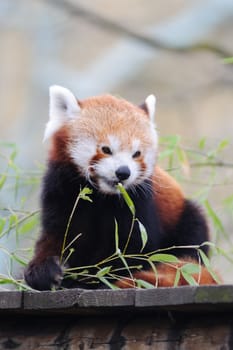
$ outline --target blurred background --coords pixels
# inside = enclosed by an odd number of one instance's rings
[[[220,220],[219,232],[223,225],[223,235],[218,239],[222,247],[232,248],[229,252],[233,258],[232,247],[228,243],[232,242],[233,228],[232,212],[227,209],[233,204],[232,149],[233,117],[233,65],[226,62],[225,58],[233,56],[233,0],[165,0],[161,1],[145,0],[120,0],[116,1],[100,0],[0,0],[0,138],[2,142],[14,142],[17,146],[17,165],[22,169],[36,169],[43,167],[46,157],[47,145],[42,144],[44,127],[48,117],[48,90],[50,85],[57,84],[67,87],[80,99],[93,95],[98,95],[106,92],[121,96],[137,104],[141,103],[148,94],[154,93],[157,97],[157,110],[156,121],[159,133],[165,143],[170,140],[167,135],[180,135],[184,149],[190,151],[199,146],[199,152],[218,152],[224,150],[219,156],[214,172],[207,164],[180,178],[188,194],[203,201],[207,200],[199,191],[200,187],[208,192],[208,202],[212,206],[205,209],[211,214],[212,207],[216,216],[212,212],[211,225],[216,226]],[[232,264],[215,258],[214,264],[224,275],[225,282],[233,282]],[[6,186],[0,193],[0,204],[4,210],[14,205],[15,198]],[[38,196],[31,193],[29,197],[30,208],[38,209]],[[4,235],[1,244],[13,245],[9,236]],[[216,240],[216,227],[212,228]],[[223,207],[226,200],[229,207]]]

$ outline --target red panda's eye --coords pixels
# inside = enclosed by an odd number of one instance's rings
[[[132,156],[133,158],[137,158],[141,156],[141,152],[140,151],[136,151]]]
[[[107,146],[103,146],[101,149],[104,154],[112,155],[112,153],[111,149]]]

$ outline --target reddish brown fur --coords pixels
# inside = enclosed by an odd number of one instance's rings
[[[37,265],[43,262],[47,256],[57,256],[57,252],[61,251],[62,241],[63,240],[58,239],[54,240],[54,237],[49,235],[43,234],[43,235],[38,241],[36,244],[35,249],[35,259],[33,259],[33,263]],[[45,256],[45,252],[46,250],[46,254]]]
[[[160,168],[161,167],[156,166],[155,171],[153,177],[153,183],[155,195],[155,199],[161,220],[165,228],[168,228],[174,225],[179,219],[183,211],[184,205],[184,195],[179,185],[170,175]]]
[[[56,132],[53,136],[52,141],[50,148],[49,155],[49,159],[53,161],[59,161],[63,163],[67,163],[70,162],[70,157],[68,153],[67,147],[69,142],[69,131],[66,126],[64,126]]]
[[[151,139],[146,132],[146,122],[149,127],[149,120],[147,114],[141,109],[122,99],[118,99],[109,95],[99,97],[95,97],[79,102],[82,109],[81,116],[79,117],[79,121],[77,125],[74,123],[70,129],[70,134],[74,136],[78,134],[97,138],[97,142],[102,143],[108,142],[105,135],[117,135],[121,143],[123,149],[129,145],[133,137],[140,140],[145,147],[150,147],[151,143]]]
[[[142,172],[146,171],[146,165],[142,157],[139,158],[135,160],[138,161],[140,164],[140,168]]]
[[[97,163],[102,159],[108,156],[104,154],[99,150],[97,150],[96,154],[93,156],[90,162],[90,164],[91,166],[96,164]]]
[[[72,139],[76,139],[77,135],[81,135],[84,137],[97,137],[98,144],[109,143],[105,135],[117,135],[121,142],[123,148],[128,146],[132,136],[141,140],[142,146],[149,147],[151,140],[145,132],[145,123],[148,122],[148,117],[145,111],[138,107],[133,105],[125,100],[116,98],[109,95],[98,97],[93,97],[79,102],[82,112],[79,118],[79,122],[64,126],[54,134],[50,151],[50,159],[56,161],[69,162],[70,158],[67,149],[69,143],[72,143]],[[174,179],[159,167],[156,165],[154,174],[152,178],[156,201],[158,209],[164,228],[168,228],[174,225],[179,219],[184,207],[184,195],[180,187]],[[97,150],[96,155],[92,158],[90,166],[105,156],[102,152]],[[142,172],[146,167],[142,156],[135,160],[140,163]],[[124,126],[124,133],[121,135],[122,125]]]
[[[135,106],[124,100],[120,100],[107,94],[106,96],[96,97],[79,102],[82,110],[78,123],[74,123],[63,127],[53,136],[52,145],[50,152],[50,159],[69,163],[70,159],[67,150],[67,145],[77,138],[78,134],[84,138],[93,137],[97,138],[97,144],[108,144],[107,136],[112,135],[117,135],[123,148],[129,146],[132,138],[139,139],[144,147],[150,147],[151,143],[151,138],[147,135],[145,126],[149,121],[146,111],[140,108]],[[180,187],[173,178],[159,167],[156,165],[152,179],[156,202],[162,224],[165,229],[172,227],[177,223],[184,209],[184,195]],[[157,266],[158,276],[157,280],[153,271],[144,271],[136,272],[133,276],[137,279],[141,279],[155,285],[162,287],[169,287],[174,285],[177,268],[181,267],[185,262],[181,260],[180,264],[173,265],[162,264]],[[195,274],[192,276],[201,284],[217,284],[205,267],[201,267],[201,275]],[[119,288],[131,288],[135,287],[135,282],[127,277],[115,283]],[[93,165],[105,156],[102,152],[97,150],[97,152],[89,164]],[[143,157],[139,157],[136,161],[138,161],[142,170],[146,168]],[[181,276],[178,285],[188,285],[187,281]],[[37,245],[38,259],[43,255],[42,251],[40,255],[40,241]],[[53,248],[49,241],[47,243],[48,250],[53,254]]]
[[[133,279],[129,278],[124,278],[116,282],[116,286],[122,289],[129,288],[135,288],[136,284],[134,279],[137,279],[145,281],[155,286],[160,287],[173,287],[175,282],[176,274],[178,268],[180,268],[187,263],[192,263],[196,264],[196,261],[189,260],[187,261],[181,261],[177,264],[161,264],[157,266],[157,275],[152,270],[148,271],[140,271],[133,274]],[[201,266],[200,274],[197,273],[192,275],[196,282],[201,285],[212,285],[217,283],[205,267]],[[179,278],[178,286],[183,286],[189,284],[181,274],[180,280]]]
[[[89,98],[79,102],[82,111],[77,124],[75,123],[70,126],[65,126],[54,135],[52,147],[50,153],[50,159],[55,160],[69,161],[69,157],[66,150],[67,144],[79,135],[85,137],[97,137],[97,144],[108,144],[108,140],[105,135],[115,135],[119,138],[123,148],[128,146],[133,137],[139,139],[145,147],[150,147],[151,142],[150,138],[145,131],[145,123],[149,122],[148,116],[146,110],[136,106],[123,99],[116,98],[110,95]],[[178,183],[167,173],[156,165],[152,179],[156,202],[161,220],[165,229],[174,226],[178,221],[184,209],[184,195]],[[97,150],[97,152],[89,164],[93,165],[105,156],[102,152]],[[146,167],[142,156],[134,160],[139,162],[142,172]],[[122,130],[125,131],[121,134]]]

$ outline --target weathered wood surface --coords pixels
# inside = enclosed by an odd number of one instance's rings
[[[0,333],[0,350],[6,349],[33,350],[49,350],[62,349],[66,350],[107,349],[115,350],[120,349],[149,349],[170,350],[174,349],[223,350],[233,349],[233,286],[213,286],[209,287],[193,287],[165,288],[149,290],[122,290],[118,291],[104,290],[93,291],[75,290],[52,292],[0,292],[0,310],[1,314]]]

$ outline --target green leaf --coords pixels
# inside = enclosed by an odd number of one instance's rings
[[[118,287],[110,282],[104,277],[102,276],[103,277],[99,277],[100,281],[109,287],[111,289],[116,290],[120,289]]]
[[[219,277],[214,270],[210,269],[208,269],[208,271],[214,280],[219,284],[223,283],[222,282],[222,281]]]
[[[187,158],[187,156],[184,150],[180,147],[177,148],[177,152],[178,160],[179,160],[181,164],[188,163]]]
[[[13,282],[14,281],[10,278],[0,278],[0,282],[1,286],[3,284],[12,284]]]
[[[220,141],[220,143],[219,143],[217,148],[217,152],[220,152],[226,148],[229,144],[229,140],[227,139],[223,139],[225,140]]]
[[[224,199],[223,203],[225,207],[229,210],[233,211],[233,194]]]
[[[10,157],[11,162],[15,162],[14,161],[16,157],[18,152],[16,148],[15,148],[11,154]]]
[[[109,266],[105,267],[100,270],[96,273],[96,276],[99,278],[104,276],[110,272],[112,268],[112,266]]]
[[[199,141],[199,148],[200,150],[204,150],[204,149],[206,145],[206,138],[205,137],[203,138]]]
[[[150,289],[154,289],[155,287],[156,286],[152,284],[143,280],[139,279],[137,279],[136,282],[137,287],[141,288]]]
[[[233,62],[233,57],[226,57],[228,58],[224,58],[223,62],[227,64],[232,64]]]
[[[200,255],[203,263],[207,269],[210,267],[210,261],[206,254],[200,249],[198,249],[198,252]]]
[[[89,187],[85,187],[80,191],[79,196],[79,198],[87,201],[92,202],[92,199],[89,197],[92,193],[93,192],[92,189],[88,188]]]
[[[160,142],[162,143],[166,143],[168,147],[173,148],[174,148],[179,144],[181,139],[180,135],[167,135],[169,136],[162,137],[160,138]]]
[[[38,222],[38,218],[37,216],[33,216],[28,219],[22,224],[20,226],[18,230],[18,234],[23,234],[27,233],[31,231],[37,226]]]
[[[149,257],[149,260],[154,262],[169,263],[179,263],[179,259],[175,256],[170,254],[163,254],[158,253],[158,254],[156,253]]]
[[[184,272],[191,275],[194,274],[199,274],[200,272],[200,270],[201,266],[197,264],[192,263],[188,263],[184,265],[180,268],[180,269],[182,273]]]
[[[159,155],[159,160],[162,160],[171,156],[174,155],[174,149],[172,149],[168,148],[170,149],[165,149],[165,150],[160,152]]]
[[[119,251],[119,236],[118,231],[119,233],[118,228],[118,223],[116,219],[114,219],[115,223],[115,250],[117,254]]]
[[[17,224],[18,220],[18,216],[16,214],[12,214],[9,218],[9,226],[11,227]]]
[[[0,178],[0,191],[2,189],[6,181],[7,177],[6,175],[2,175]]]
[[[129,274],[130,278],[133,278],[130,268],[126,260],[122,254],[120,254],[118,255],[125,267]]]
[[[14,253],[11,255],[13,260],[14,260],[23,266],[27,266],[28,262],[29,261],[26,261],[21,258]]]
[[[210,261],[209,259],[204,252],[200,249],[198,249],[198,253],[199,253],[203,262],[203,263],[210,274],[215,281],[220,284],[221,282],[221,281],[218,276],[213,270],[210,265]]]
[[[224,257],[230,262],[233,264],[233,256],[232,252],[230,253],[228,253],[223,249],[219,247],[216,247],[216,249],[217,253],[222,255]]]
[[[203,242],[200,246],[202,246],[200,247],[207,246],[213,248],[217,247],[216,246],[215,243],[208,241]]]
[[[189,285],[194,286],[198,285],[198,284],[192,275],[191,275],[186,272],[181,270],[181,273],[183,277],[188,283]]]
[[[4,228],[6,223],[6,219],[4,218],[0,218],[0,234],[1,234]]]
[[[135,208],[134,204],[132,200],[125,189],[121,183],[118,183],[117,188],[123,197],[124,200],[131,212],[134,217],[135,215]]]
[[[174,283],[174,287],[177,287],[180,280],[181,274],[180,269],[177,269],[175,278]]]
[[[139,225],[139,227],[142,243],[142,247],[140,251],[141,253],[145,247],[146,244],[148,240],[148,237],[147,232],[144,225],[138,220],[137,221]]]
[[[187,175],[189,173],[190,169],[190,167],[187,155],[185,151],[180,147],[177,148],[177,153],[178,159],[185,174]]]
[[[212,221],[216,229],[225,234],[225,232],[224,228],[220,219],[217,215],[216,213],[211,206],[208,200],[206,199],[204,202],[204,204],[207,210],[208,214]]]

